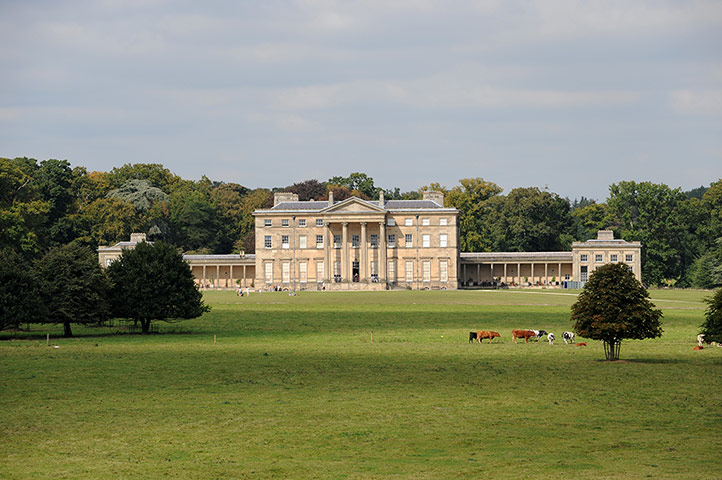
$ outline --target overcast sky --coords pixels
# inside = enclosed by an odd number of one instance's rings
[[[572,198],[583,196],[605,200],[609,184],[623,180],[648,180],[687,190],[722,178],[722,1],[438,1],[432,0],[312,1],[236,1],[214,2],[149,0],[59,1],[0,1],[0,156],[66,159],[91,170],[108,170],[126,163],[160,163],[184,178],[236,182],[252,188],[282,186],[311,178],[322,180],[360,170],[373,177],[377,186],[410,190],[434,181],[453,188],[461,177],[482,177],[503,187],[538,186]]]

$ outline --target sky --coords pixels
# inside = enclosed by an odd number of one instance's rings
[[[722,178],[722,1],[599,1],[391,0],[207,1],[160,0],[0,1],[0,157],[66,158],[72,165],[105,172],[127,163],[160,163],[183,178],[235,182],[251,188],[284,186],[308,179],[322,180],[359,171],[373,177],[377,186],[411,191],[435,181],[451,189],[461,178],[482,177],[505,188],[536,186],[570,198],[586,197],[604,201],[610,184],[625,180],[650,181],[688,190]]]

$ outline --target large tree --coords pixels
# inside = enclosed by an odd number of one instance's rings
[[[502,188],[492,182],[489,182],[480,177],[475,178],[467,178],[459,180],[460,185],[453,188],[445,195],[445,206],[457,208],[460,212],[459,217],[459,234],[460,250],[464,252],[485,251],[492,251],[491,239],[486,219],[494,205],[501,197]]]
[[[722,288],[720,288],[709,298],[704,299],[709,305],[705,313],[705,321],[701,327],[701,333],[705,335],[705,340],[709,342],[714,341],[722,344]]]
[[[151,322],[155,320],[167,321],[194,318],[209,310],[203,303],[201,294],[194,282],[194,278],[189,266],[172,246],[163,242],[152,243],[142,242],[134,249],[125,251],[120,258],[111,264],[107,271],[112,283],[112,311],[115,316],[132,319],[140,323],[143,333],[149,333]]]
[[[650,302],[648,292],[636,278],[627,265],[620,263],[612,263],[602,266],[592,274],[571,310],[571,320],[575,322],[574,331],[582,337],[603,341],[606,360],[618,360],[622,339],[640,339],[660,337],[662,333],[661,322],[662,313]]]
[[[37,263],[37,271],[41,286],[41,297],[49,309],[43,323],[63,324],[64,328],[64,337],[72,337],[71,324],[89,324],[105,321],[109,315],[108,300],[109,282],[98,262],[97,254],[89,248],[74,243],[52,249]]]
[[[1,249],[0,254],[0,329],[15,328],[24,323],[32,323],[41,321],[47,313],[44,302],[39,301],[39,292],[38,281],[30,264],[22,257],[14,251],[9,249]]]

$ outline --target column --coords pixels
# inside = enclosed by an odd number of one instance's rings
[[[520,269],[521,263],[517,263],[517,283],[516,281],[517,286],[520,286],[521,284],[521,278]]]
[[[477,284],[479,284],[481,283],[480,270],[480,263],[477,263]]]
[[[361,222],[360,257],[360,273],[359,271],[360,278],[360,282],[369,283],[368,267],[367,244],[366,238],[367,234],[367,222]]]
[[[545,262],[545,276],[544,285],[548,285],[549,284],[548,269],[548,263]]]
[[[463,266],[463,272],[462,283],[467,282],[468,278],[467,275],[466,266],[467,268],[466,262]]]
[[[246,275],[246,265],[243,265],[243,277],[242,286],[246,287],[247,286]]]
[[[203,273],[202,275],[203,279],[202,286],[205,290],[206,286],[206,265],[203,265]]]
[[[533,285],[535,284],[534,277],[534,264],[532,261],[531,266],[531,284]]]
[[[230,272],[229,273],[230,280],[231,284],[234,288],[235,290],[235,283],[233,277],[233,265],[232,263],[229,267]]]
[[[495,280],[494,273],[494,264],[492,263],[490,263],[490,273],[492,286]]]
[[[378,254],[379,260],[378,270],[379,278],[379,282],[385,283],[387,279],[387,255],[386,238],[385,221],[381,221],[383,222],[379,222],[379,256]]]
[[[504,266],[504,277],[502,281],[505,283],[508,283],[507,276],[507,264],[505,261]]]
[[[562,283],[563,280],[562,275],[562,263],[560,262],[558,266],[558,280],[560,285],[564,285]]]
[[[216,278],[214,282],[214,286],[217,288],[220,288],[221,284],[220,279],[220,265],[217,265],[216,268]]]
[[[348,222],[342,222],[342,257],[341,261],[342,279],[343,282],[349,282],[349,259],[348,236]]]
[[[333,247],[333,237],[330,222],[327,222],[326,225],[324,245],[324,269],[325,283],[328,284],[327,288],[330,288],[333,278],[333,268],[331,256],[331,252]]]

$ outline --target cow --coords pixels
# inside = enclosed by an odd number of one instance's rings
[[[574,343],[575,334],[573,333],[574,332],[564,331],[562,335],[563,340],[565,344],[572,343]]]
[[[512,331],[513,342],[517,344],[517,338],[524,338],[526,344],[527,342],[528,344],[528,339],[534,337],[536,338],[536,333],[535,335],[534,331],[528,330],[516,330],[516,329]]]
[[[554,339],[555,341],[555,335],[551,332],[547,334],[548,341],[550,345],[553,345]]]
[[[477,340],[477,332],[475,331],[470,331],[469,334],[469,343],[470,343]]]
[[[698,351],[698,350],[702,350],[704,347],[700,345],[693,347],[693,350]]]
[[[702,347],[706,342],[706,344],[710,344],[713,342],[705,340],[705,336],[704,334],[700,334],[698,335],[697,336],[698,346]]]
[[[575,346],[580,347],[586,347],[587,345],[587,343],[586,342],[583,342],[579,343],[575,343]]]
[[[490,342],[490,344],[494,337],[499,337],[501,336],[498,332],[490,331],[478,331],[477,334],[478,341],[481,343],[483,338],[488,338]]]
[[[534,330],[537,336],[537,340],[538,340],[543,336],[549,334],[544,330]]]

